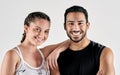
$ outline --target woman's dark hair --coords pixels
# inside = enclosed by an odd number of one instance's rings
[[[50,19],[48,15],[42,12],[33,12],[29,14],[28,15],[25,19],[24,21],[24,25],[30,26],[30,23],[35,21],[37,19],[44,19],[50,22]],[[25,40],[26,36],[26,34],[24,30],[23,36],[21,42],[21,43]]]

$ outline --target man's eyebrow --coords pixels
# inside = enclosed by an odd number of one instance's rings
[[[69,22],[75,22],[73,21],[66,21]]]
[[[81,21],[77,21],[80,22],[84,22],[84,20],[79,20]]]
[[[84,20],[79,20],[81,21],[77,21],[80,22],[84,22]],[[69,22],[75,22],[73,21],[66,21]]]

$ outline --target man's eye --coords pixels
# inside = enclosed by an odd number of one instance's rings
[[[74,25],[74,23],[69,23],[69,25]]]
[[[85,23],[78,23],[78,25],[83,25]]]
[[[81,25],[83,23],[78,23],[78,25]]]

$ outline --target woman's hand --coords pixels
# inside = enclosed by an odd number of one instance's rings
[[[97,75],[103,75],[102,72],[102,70],[98,71]]]
[[[48,70],[49,68],[54,69],[58,69],[58,67],[57,60],[61,52],[65,51],[69,46],[70,44],[70,40],[67,40],[62,43],[55,49],[50,53],[46,59],[46,63]]]

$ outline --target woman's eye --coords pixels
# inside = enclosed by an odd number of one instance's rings
[[[49,32],[50,31],[46,31],[44,32],[48,34]]]
[[[38,28],[35,29],[36,32],[40,32],[41,30]]]

